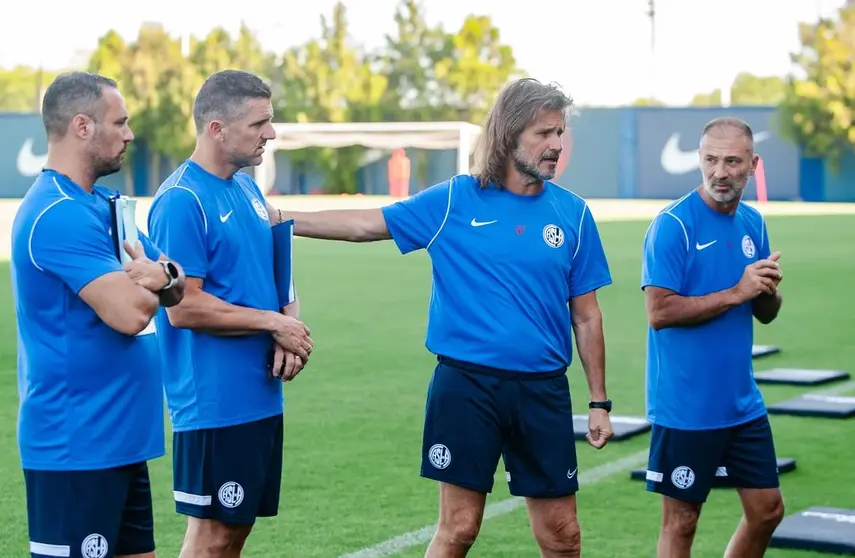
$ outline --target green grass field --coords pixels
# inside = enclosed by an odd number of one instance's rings
[[[245,552],[245,557],[336,557],[433,523],[436,517],[437,485],[418,476],[424,397],[434,362],[423,346],[430,277],[430,262],[424,253],[401,257],[391,243],[361,245],[299,240],[296,249],[298,291],[317,346],[309,366],[294,382],[286,385],[286,432],[283,489],[279,518],[259,521]],[[784,352],[757,362],[759,369],[781,365],[801,367],[847,369],[855,362],[853,299],[849,292],[855,272],[855,217],[770,217],[767,221],[774,249],[782,250],[784,308],[776,323],[756,327],[755,343],[780,345]],[[617,414],[643,415],[645,324],[643,300],[639,287],[641,242],[646,222],[607,222],[600,225],[615,283],[600,293],[606,326],[608,388]],[[779,455],[797,458],[798,470],[781,476],[788,513],[812,505],[854,507],[855,422],[772,416]],[[584,555],[589,558],[639,558],[654,557],[659,518],[659,498],[644,491],[643,483],[630,480],[629,469],[583,487],[579,495]],[[0,276],[0,371],[0,557],[28,557],[25,501],[16,443],[15,320],[5,263]],[[537,557],[524,508],[486,521],[471,557]],[[159,557],[177,556],[186,521],[175,513],[172,499],[171,456],[151,462]],[[733,491],[715,491],[704,511],[693,557],[719,558],[739,518],[738,499]],[[628,441],[612,443],[599,452],[579,442],[580,472],[646,449],[648,435]],[[576,361],[569,372],[576,410],[584,410],[588,395],[582,370]],[[789,387],[762,388],[769,404],[808,390]],[[509,498],[500,463],[491,503]],[[772,558],[808,558],[816,554],[772,549],[766,555]],[[423,556],[426,543],[401,552],[400,556]]]

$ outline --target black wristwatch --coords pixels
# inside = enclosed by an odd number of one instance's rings
[[[158,260],[158,263],[162,265],[167,276],[168,282],[166,286],[161,289],[161,291],[165,291],[171,289],[175,285],[177,281],[179,276],[179,272],[176,266],[170,261]]]
[[[612,408],[612,400],[608,399],[604,401],[589,401],[589,409],[602,409],[609,413],[611,412]]]

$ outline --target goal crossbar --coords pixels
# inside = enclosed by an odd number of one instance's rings
[[[390,151],[400,148],[416,148],[430,150],[457,149],[457,174],[469,173],[469,160],[481,127],[465,122],[385,122],[351,123],[274,123],[276,138],[268,142],[262,162],[255,170],[256,181],[264,192],[273,187],[276,172],[274,154],[278,150],[295,150],[310,147],[324,147],[337,148],[358,145],[371,149]]]

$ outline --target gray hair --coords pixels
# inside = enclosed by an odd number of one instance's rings
[[[236,120],[243,114],[247,99],[271,99],[272,95],[271,87],[260,78],[252,73],[238,70],[223,70],[208,77],[200,89],[196,97],[193,109],[194,124],[198,135],[203,132],[208,123],[214,120],[229,122]]]
[[[85,114],[97,122],[98,118],[98,104],[102,101],[104,88],[117,88],[117,82],[111,79],[97,74],[80,71],[60,74],[50,85],[45,92],[42,103],[42,119],[48,138],[60,139],[64,137],[73,118],[80,114]]]
[[[746,137],[749,141],[750,151],[754,152],[754,135],[752,129],[748,123],[738,118],[725,116],[716,118],[710,121],[704,126],[701,138],[701,142],[709,134],[719,131],[728,131],[735,132],[739,135]]]
[[[544,84],[534,78],[524,78],[513,81],[503,88],[487,116],[476,146],[473,174],[479,181],[482,188],[491,183],[500,184],[504,179],[507,162],[516,148],[520,134],[535,120],[540,110],[559,111],[567,117],[569,111],[573,109],[573,99],[565,94],[554,84]]]

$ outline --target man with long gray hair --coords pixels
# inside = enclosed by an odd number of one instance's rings
[[[210,75],[197,94],[193,110],[198,139],[194,153],[159,187],[148,218],[152,237],[175,252],[187,271],[186,292],[183,302],[156,316],[163,361],[165,391],[174,433],[174,492],[177,512],[190,516],[181,557],[238,557],[257,517],[277,516],[280,492],[283,445],[283,401],[281,380],[271,377],[271,355],[288,353],[289,375],[295,374],[311,352],[312,344],[308,329],[299,319],[298,301],[280,309],[274,274],[273,241],[266,203],[257,183],[239,169],[260,164],[265,142],[273,138],[271,90],[260,78],[246,72],[229,70]]]
[[[601,449],[612,436],[605,382],[604,339],[597,290],[611,283],[610,272],[594,218],[583,199],[549,181],[555,176],[571,99],[553,86],[522,78],[503,89],[489,114],[478,144],[475,173],[457,176],[382,209],[271,213],[272,218],[294,219],[294,233],[299,236],[359,242],[393,239],[402,254],[425,248],[432,261],[434,282],[425,347],[438,358],[427,396],[421,474],[440,483],[439,527],[428,549],[427,557],[464,557],[475,542],[500,456],[504,459],[510,493],[526,498],[533,532],[543,557],[580,556],[581,543],[575,496],[579,486],[570,394],[566,371],[572,361],[571,323],[590,390],[588,442]]]

